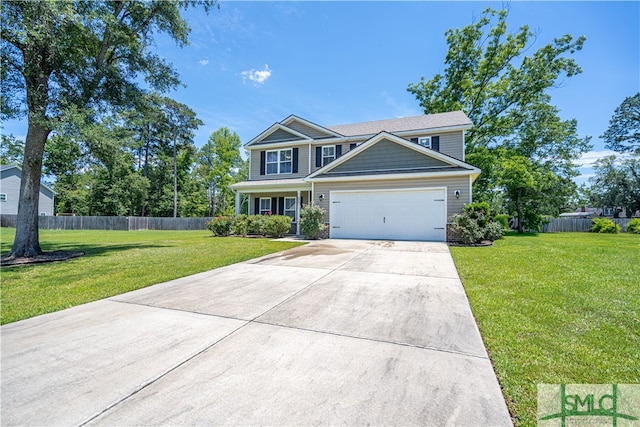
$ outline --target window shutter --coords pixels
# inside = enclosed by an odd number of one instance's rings
[[[321,167],[322,165],[322,147],[318,146],[317,148],[316,146],[316,163],[315,161],[316,167]]]
[[[439,136],[432,136],[431,139],[431,148],[434,150],[439,151]]]
[[[257,196],[255,199],[254,197],[254,214],[257,215],[260,213],[260,200]]]
[[[284,197],[279,197],[278,202],[278,209],[277,214],[280,215],[284,215],[284,206],[285,202]]]
[[[411,138],[410,141],[417,144],[418,143],[418,139],[417,137],[415,138]]]
[[[298,154],[299,149],[297,148],[293,148],[293,157],[292,161],[293,161],[292,169],[292,173],[298,173],[298,160],[299,152]]]
[[[266,154],[266,152],[265,151],[261,151],[260,154],[260,175],[265,175]]]
[[[356,148],[357,144],[355,143],[351,143],[350,146],[350,150],[354,150],[352,149]]]
[[[271,213],[273,214],[277,214],[277,210],[278,204],[277,206],[278,198],[276,197],[272,197],[271,200]]]
[[[336,159],[340,157],[341,157],[342,153],[342,146],[343,145],[339,144],[335,146],[336,154]]]

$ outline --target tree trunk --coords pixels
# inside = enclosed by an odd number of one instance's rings
[[[48,137],[50,130],[30,119],[26,139],[20,190],[20,197],[17,217],[16,234],[10,257],[33,257],[43,253],[39,244],[39,231],[38,227],[39,217],[39,197],[44,147]]]
[[[519,189],[517,191],[516,201],[516,205],[517,215],[518,219],[517,230],[519,234],[523,234],[524,233],[523,222],[522,205],[521,201],[522,191],[523,190]]]
[[[174,198],[173,203],[174,203],[173,212],[173,217],[176,218],[177,216],[177,146],[176,148],[177,140],[177,128],[174,128],[173,143],[173,163],[174,183],[173,194]]]

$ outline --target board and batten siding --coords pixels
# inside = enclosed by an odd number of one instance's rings
[[[263,150],[257,149],[250,150],[250,181],[279,179],[300,178],[307,176],[309,167],[309,145],[297,145],[287,148],[298,148],[298,173],[278,174],[268,174],[260,175],[261,151],[274,151],[277,149],[269,150],[266,146]]]
[[[264,138],[260,141],[255,144],[260,144],[278,142],[292,141],[296,140],[301,139],[300,136],[295,135],[286,131],[282,129],[277,129],[269,135]]]
[[[410,148],[405,147],[393,142],[383,139],[346,162],[332,169],[328,174],[334,173],[405,169],[434,167],[450,167],[451,165],[438,160]]]
[[[316,181],[314,185],[314,203],[325,209],[325,222],[329,222],[329,212],[331,204],[330,195],[330,191],[347,190],[386,190],[416,188],[425,188],[446,187],[447,213],[447,220],[451,215],[462,212],[465,204],[471,201],[471,193],[470,176],[460,176],[458,177],[427,178],[394,180],[384,180],[384,178],[377,180],[342,182],[321,182]],[[456,189],[460,191],[460,197],[456,199],[455,194]],[[320,200],[319,195],[324,193],[324,198]]]

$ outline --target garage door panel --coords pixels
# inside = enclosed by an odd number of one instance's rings
[[[444,241],[446,236],[445,230],[446,222],[445,189],[413,189],[411,190],[397,190],[349,192],[331,192],[331,209],[330,213],[331,237],[343,238],[425,240]]]

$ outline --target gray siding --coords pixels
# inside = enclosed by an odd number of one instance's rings
[[[366,171],[405,169],[433,167],[450,167],[451,165],[418,152],[414,150],[384,139],[360,153],[355,157],[340,165],[332,169],[329,173],[334,173]]]
[[[298,148],[298,173],[284,174],[270,174],[260,175],[260,158],[261,160],[260,151],[270,151],[265,146],[263,150],[255,149],[250,151],[250,181],[263,180],[298,178],[304,177],[309,174],[309,145],[300,145],[289,148]]]
[[[440,138],[440,152],[460,160],[464,160],[464,154],[463,133],[461,130],[456,132],[443,133],[439,134]]]
[[[21,178],[21,173],[19,169],[15,168],[12,168],[2,171],[0,189],[0,193],[6,194],[7,202],[0,202],[0,213],[16,215],[18,210],[19,195]],[[39,214],[44,213],[49,216],[54,214],[53,200],[54,196],[53,192],[41,185],[39,199]]]
[[[289,124],[285,126],[310,137],[314,139],[318,139],[325,138],[333,136],[331,135],[313,128],[295,120]]]
[[[446,187],[447,209],[447,218],[456,213],[462,212],[464,204],[469,203],[471,199],[469,179],[468,175],[458,177],[424,178],[418,179],[394,180],[379,180],[344,182],[316,182],[314,185],[314,202],[326,210],[325,218],[325,222],[329,222],[329,210],[331,205],[330,192],[338,190],[373,190],[411,188]],[[457,200],[454,194],[456,190],[460,190],[460,196]],[[324,194],[324,198],[320,201],[319,194]]]
[[[315,145],[311,147],[311,172],[315,172],[316,170],[320,169],[320,167],[316,167],[316,147],[319,145]],[[336,146],[338,145],[342,146],[342,155],[348,154],[350,145],[351,144],[348,143],[344,144],[327,144],[323,146]]]
[[[299,136],[293,134],[286,131],[282,129],[278,129],[260,141],[258,144],[277,142],[290,141],[301,139]]]

